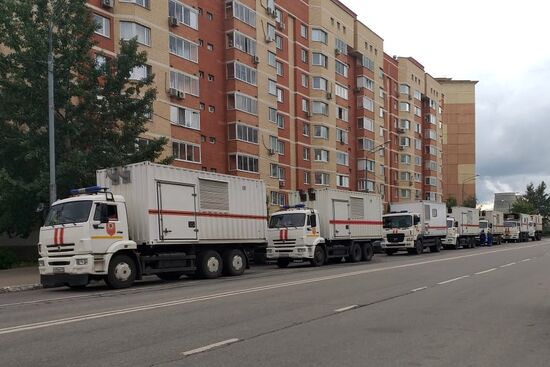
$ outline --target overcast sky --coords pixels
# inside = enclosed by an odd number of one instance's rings
[[[424,66],[426,71],[435,77],[478,80],[476,88],[476,126],[477,172],[480,176],[477,182],[478,200],[483,203],[492,202],[494,192],[513,191],[524,193],[526,184],[532,181],[536,184],[543,180],[550,184],[550,6],[546,1],[524,0],[520,2],[489,0],[463,0],[459,2],[428,0],[411,1],[407,0],[382,1],[364,0],[341,0],[358,14],[359,19],[384,39],[385,52],[391,55],[412,56]]]

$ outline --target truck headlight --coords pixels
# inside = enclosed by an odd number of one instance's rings
[[[44,260],[39,260],[38,263],[40,267],[43,267],[45,265]]]
[[[88,263],[88,259],[86,258],[79,258],[81,259],[76,259],[76,265],[86,265]]]
[[[304,252],[307,250],[304,248],[297,248],[297,252],[301,252],[299,253]]]

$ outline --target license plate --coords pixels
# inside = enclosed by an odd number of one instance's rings
[[[280,252],[279,257],[284,258],[289,257],[289,254],[285,253],[281,253]]]
[[[57,274],[64,273],[65,273],[65,271],[64,267],[54,267],[53,269],[53,273]]]

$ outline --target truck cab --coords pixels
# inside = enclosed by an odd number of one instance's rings
[[[419,214],[404,212],[402,213],[394,213],[383,215],[383,225],[384,235],[382,243],[382,247],[387,254],[391,255],[400,249],[415,250],[417,246],[419,237],[421,234],[421,219]]]
[[[442,242],[444,246],[451,246],[455,248],[458,248],[459,226],[458,220],[457,222],[454,217],[447,217],[447,235],[443,240],[442,238]]]
[[[519,242],[520,236],[520,222],[516,220],[505,220],[504,223],[504,228],[505,228],[503,237],[504,241],[509,242]]]

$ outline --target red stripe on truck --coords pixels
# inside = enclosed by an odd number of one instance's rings
[[[248,219],[265,220],[268,218],[265,216],[253,215],[237,214],[225,213],[203,212],[183,211],[169,210],[165,210],[149,209],[149,214],[157,214],[177,216],[192,216],[211,217],[215,217],[235,219]]]
[[[449,227],[445,226],[429,226],[428,229],[446,229]]]
[[[330,220],[329,223],[332,224],[344,224],[344,225],[348,224],[355,225],[381,225],[384,223],[381,221],[374,221],[354,220]]]

